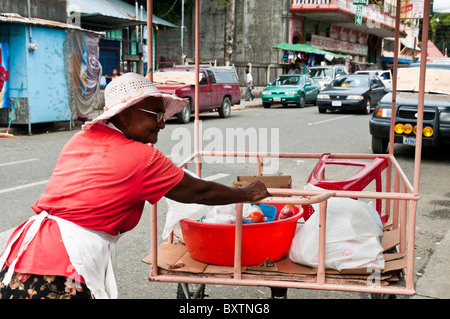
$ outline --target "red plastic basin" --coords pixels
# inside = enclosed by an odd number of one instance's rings
[[[298,219],[302,217],[302,213],[298,207],[295,207],[296,211],[296,215],[286,219],[269,222],[253,224],[242,224],[242,243],[241,266],[261,265],[268,259],[275,261],[283,258],[288,254],[295,232]],[[183,218],[180,222],[183,237],[190,255],[195,259],[205,263],[226,266],[232,266],[234,262],[235,232],[235,224],[219,224],[199,222]],[[277,216],[284,205],[274,205],[277,209]]]

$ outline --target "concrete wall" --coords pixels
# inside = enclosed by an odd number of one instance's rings
[[[237,67],[237,71],[242,85],[244,85],[244,69],[252,64],[252,73],[257,86],[265,86],[268,79],[273,79],[276,74],[280,74],[281,70],[275,66],[268,71],[268,64],[276,65],[282,62],[283,52],[272,48],[275,45],[282,42],[287,42],[286,34],[287,30],[287,0],[267,0],[263,1],[253,0],[235,0],[234,42],[232,59],[231,63]],[[200,8],[200,56],[201,62],[215,62],[219,65],[224,65],[225,21],[226,7],[217,1],[202,1]],[[188,60],[194,61],[195,55],[195,12],[185,12],[184,53]],[[172,46],[174,50],[181,46],[181,33],[179,29],[160,29],[157,33],[157,46]]]
[[[44,19],[62,22],[66,22],[67,18],[66,8],[67,6],[67,0],[30,0],[30,9],[31,17]],[[28,0],[1,0],[0,11],[2,13],[15,13],[19,14],[24,17],[28,17]]]

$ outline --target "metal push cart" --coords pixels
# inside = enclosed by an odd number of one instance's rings
[[[151,206],[151,254],[144,259],[151,267],[149,281],[181,283],[210,284],[296,288],[357,292],[381,295],[414,295],[414,253],[416,210],[419,197],[419,181],[422,140],[424,93],[426,60],[422,58],[420,73],[417,130],[414,171],[414,181],[412,185],[393,155],[394,142],[394,133],[391,129],[389,154],[327,154],[327,158],[332,161],[354,161],[383,159],[386,165],[382,168],[385,182],[382,189],[377,186],[376,191],[354,190],[315,190],[270,188],[269,192],[274,196],[258,202],[266,204],[289,204],[308,205],[314,203],[319,203],[320,224],[319,229],[318,267],[300,275],[279,270],[269,271],[258,271],[241,266],[242,216],[242,203],[236,205],[237,209],[235,232],[234,266],[224,270],[215,265],[211,271],[193,272],[175,267],[166,267],[158,262],[162,256],[161,249],[163,245],[176,245],[171,235],[168,242],[158,246],[157,233],[157,204]],[[367,274],[363,277],[331,274],[325,267],[326,213],[327,200],[331,197],[358,198],[373,199],[381,203],[385,234],[395,238],[390,257],[396,264],[390,274],[376,284],[370,284],[368,279],[373,274]],[[257,157],[257,175],[261,175],[264,157],[316,159],[320,162],[325,154],[297,153],[262,154],[256,153],[222,152],[207,152],[199,150],[198,121],[198,107],[195,107],[195,149],[193,154],[178,166],[186,167],[188,163],[195,162],[197,175],[201,176],[202,156],[234,156]],[[395,126],[395,111],[397,80],[397,64],[399,41],[400,0],[397,1],[393,90],[391,128]],[[196,0],[196,17],[196,75],[198,78],[199,48],[199,0]],[[430,2],[425,0],[422,43],[427,43]],[[427,49],[425,45],[421,56],[427,56]],[[151,10],[149,10],[148,23],[151,26]],[[196,105],[198,102],[198,84],[196,90]],[[398,279],[392,285],[392,275]],[[380,179],[381,173],[376,172],[376,178]],[[148,9],[153,4],[148,0]],[[324,178],[323,171],[318,178]],[[149,71],[151,81],[153,76]],[[151,39],[150,32],[147,37]]]

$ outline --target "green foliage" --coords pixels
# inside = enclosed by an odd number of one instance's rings
[[[450,14],[446,13],[434,13],[430,19],[431,39],[432,41],[441,52],[444,52],[445,48],[450,46]]]

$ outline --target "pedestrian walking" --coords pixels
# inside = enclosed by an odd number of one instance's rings
[[[140,220],[146,201],[154,205],[164,196],[177,202],[210,205],[223,205],[233,203],[258,201],[270,195],[263,183],[257,182],[245,187],[233,187],[193,177],[174,164],[153,145],[158,142],[158,132],[165,127],[165,121],[183,109],[189,101],[170,95],[162,94],[147,78],[135,73],[127,73],[110,82],[105,89],[105,111],[96,118],[83,124],[81,131],[74,135],[63,148],[45,191],[31,208],[36,213],[16,229],[9,238],[6,248],[0,257],[0,299],[52,299],[117,298],[118,293],[114,275],[115,245],[120,236],[134,228]]]
[[[250,97],[252,101],[255,97],[252,92],[253,86],[253,78],[249,70],[246,70],[246,82],[247,84],[246,97],[245,101],[250,101]]]

